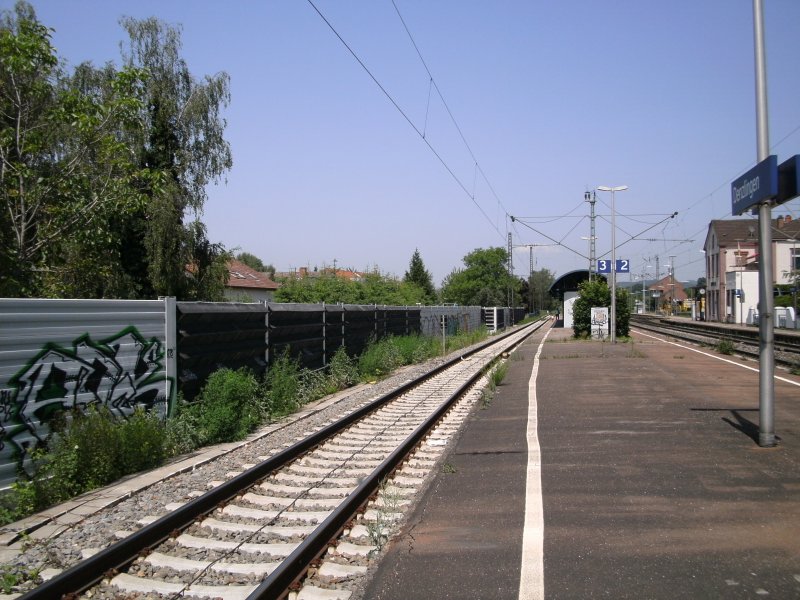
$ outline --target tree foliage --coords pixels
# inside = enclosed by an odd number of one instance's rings
[[[417,285],[424,292],[424,303],[429,304],[435,303],[436,299],[436,292],[430,272],[426,270],[425,266],[418,249],[415,249],[414,253],[411,258],[408,271],[404,275],[404,282]]]
[[[258,257],[248,252],[241,252],[236,255],[236,259],[253,269],[260,272],[269,274],[270,278],[274,280],[276,269],[272,264],[266,264]]]
[[[453,270],[445,279],[442,286],[441,297],[444,302],[452,302],[462,305],[495,306],[507,306],[509,301],[509,292],[513,291],[515,305],[521,302],[521,286],[519,280],[509,274],[507,267],[507,251],[499,246],[486,249],[476,249],[463,258],[465,268]]]
[[[0,261],[4,270],[0,288],[3,295],[32,295],[48,289],[58,294],[59,282],[65,291],[81,286],[88,274],[75,272],[77,263],[92,264],[102,277],[121,249],[108,231],[109,219],[126,219],[145,201],[137,185],[151,176],[137,165],[124,141],[125,134],[139,127],[138,114],[142,106],[139,96],[147,75],[138,69],[104,69],[88,77],[84,67],[79,67],[73,77],[64,76],[50,38],[50,30],[37,21],[32,6],[18,1],[13,13],[5,12],[0,23],[0,193],[3,204],[2,231],[0,235]]]
[[[591,307],[611,307],[611,291],[605,279],[598,277],[590,281],[583,281],[579,287],[579,295],[573,305],[573,330],[575,337],[588,337],[591,333]],[[617,337],[626,337],[629,332],[630,313],[628,291],[623,288],[618,288],[616,292],[616,318],[615,329]]]
[[[0,225],[0,295],[9,296],[100,297],[148,298],[157,295],[212,299],[224,283],[226,274],[220,267],[228,258],[222,245],[209,243],[197,216],[206,197],[205,184],[219,178],[230,165],[230,150],[221,135],[225,125],[218,112],[228,102],[227,75],[219,75],[197,84],[180,56],[179,31],[154,20],[122,20],[132,39],[124,67],[80,65],[70,74],[64,73],[50,39],[51,31],[39,22],[31,5],[19,1],[13,11],[4,12],[0,21],[0,197],[4,205]]]
[[[163,185],[146,189],[149,201],[141,215],[142,235],[134,254],[147,265],[148,278],[155,294],[197,299],[213,296],[199,280],[191,281],[186,274],[186,264],[199,268],[198,259],[219,263],[212,271],[220,273],[229,256],[220,245],[210,244],[197,218],[207,197],[206,188],[208,183],[219,180],[232,164],[230,147],[223,137],[225,123],[220,111],[230,102],[229,77],[225,72],[197,81],[180,55],[181,41],[180,28],[168,25],[154,18],[139,20],[127,17],[120,21],[129,36],[128,46],[123,51],[124,63],[130,68],[145,69],[149,76],[144,92],[144,109],[140,115],[144,125],[139,136],[132,139],[131,144],[137,151],[142,166],[163,174]],[[184,227],[184,221],[192,212],[196,223]],[[194,249],[204,249],[206,256],[194,256]]]
[[[365,275],[361,281],[353,281],[331,274],[325,273],[318,276],[308,276],[301,278],[288,278],[281,281],[281,286],[275,293],[276,302],[370,304],[401,306],[412,305],[424,302],[423,292],[417,285],[372,273]]]
[[[555,280],[554,273],[545,268],[533,272],[528,279],[528,294],[524,297],[530,304],[529,311],[533,312],[534,310],[545,311],[550,310],[553,306],[554,300],[550,295],[550,288]]]

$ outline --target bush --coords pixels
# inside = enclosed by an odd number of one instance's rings
[[[46,505],[64,500],[117,479],[123,475],[118,441],[120,427],[107,407],[90,406],[86,412],[73,411],[61,430],[56,431],[48,440],[48,452],[34,478],[39,504]]]
[[[359,357],[358,366],[361,377],[365,380],[370,380],[384,376],[403,364],[401,355],[397,345],[393,342],[394,338],[388,337],[377,341],[372,339],[363,354]]]
[[[171,457],[190,452],[201,446],[195,417],[188,408],[190,406],[184,401],[183,395],[179,393],[173,413],[166,421],[164,425],[165,429],[164,450],[166,457]]]
[[[202,445],[241,440],[262,421],[263,413],[260,403],[260,387],[254,375],[246,369],[234,370],[224,368],[212,373],[200,393],[197,401],[185,408],[197,429],[198,442]]]
[[[166,433],[165,426],[159,417],[154,413],[137,408],[134,413],[128,420],[121,423],[119,430],[119,451],[120,469],[123,474],[135,473],[140,471],[158,466],[164,461]]]
[[[334,355],[331,360],[328,371],[328,378],[331,390],[330,394],[353,385],[359,381],[359,374],[357,362],[348,355],[344,347],[340,347]]]
[[[270,418],[277,418],[288,414],[297,409],[299,405],[298,401],[300,386],[300,367],[298,362],[290,358],[286,351],[270,366],[264,382],[265,395],[267,402],[266,409]]]
[[[90,406],[86,412],[75,411],[56,425],[44,448],[33,452],[34,474],[30,481],[20,480],[12,488],[11,493],[4,498],[0,518],[14,519],[112,482],[125,475],[160,465],[164,457],[164,427],[159,418],[138,408],[128,420],[117,419],[106,406]]]

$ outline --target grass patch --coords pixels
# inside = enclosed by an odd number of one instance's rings
[[[491,405],[493,398],[494,394],[493,390],[489,390],[488,388],[484,388],[481,392],[481,409],[484,410],[488,409]]]
[[[505,378],[508,372],[509,366],[507,362],[501,362],[491,371],[490,376],[490,384],[494,387],[499,386]]]
[[[734,343],[729,339],[725,338],[721,338],[716,346],[716,350],[720,353],[726,355],[731,355],[734,353],[735,349]]]

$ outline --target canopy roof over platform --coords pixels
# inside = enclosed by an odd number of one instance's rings
[[[549,291],[550,295],[563,300],[564,293],[568,291],[577,291],[580,283],[589,280],[590,271],[587,269],[581,269],[566,273],[559,278],[550,286]],[[598,275],[596,272],[593,276],[605,279],[604,275]]]

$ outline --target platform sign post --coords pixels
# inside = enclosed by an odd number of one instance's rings
[[[758,202],[759,230],[758,246],[759,254],[759,428],[759,445],[763,447],[771,447],[776,445],[774,418],[774,300],[771,293],[773,282],[772,234],[771,202],[766,195]],[[766,57],[764,34],[763,0],[753,0],[755,67],[757,160],[761,163],[771,163],[767,104]],[[777,180],[777,165],[774,173]]]

